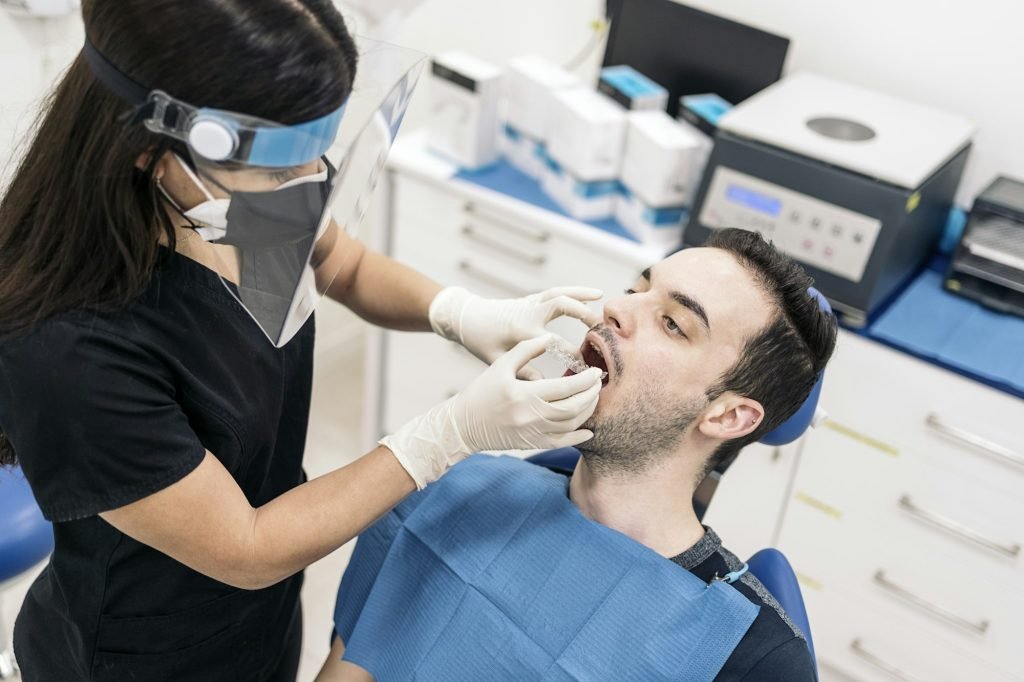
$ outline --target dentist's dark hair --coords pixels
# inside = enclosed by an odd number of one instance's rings
[[[802,406],[834,351],[837,337],[837,325],[834,315],[822,311],[817,300],[807,293],[813,282],[800,265],[782,253],[756,233],[741,229],[731,228],[716,231],[703,246],[721,249],[729,253],[749,272],[774,305],[774,312],[767,325],[747,341],[738,361],[706,393],[710,402],[728,391],[760,402],[765,411],[764,418],[754,431],[744,437],[723,442],[712,454],[705,465],[703,475],[735,458],[743,447],[755,442],[781,425]]]
[[[157,264],[161,233],[174,249],[174,226],[161,204],[152,172],[158,159],[176,145],[138,125],[126,127],[121,120],[132,107],[97,81],[80,52],[47,98],[0,205],[0,336],[20,333],[47,319],[71,310],[112,310],[125,306],[143,292]],[[340,106],[352,90],[358,54],[342,18],[331,0],[82,0],[85,34],[111,64],[142,86],[163,91],[190,104],[241,112],[285,124],[299,123],[321,117]],[[15,464],[13,448],[0,430],[0,465]]]

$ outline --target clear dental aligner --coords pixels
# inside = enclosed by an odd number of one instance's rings
[[[560,360],[568,369],[577,374],[589,369],[589,366],[582,361],[553,342],[546,346],[546,351]],[[608,372],[602,371],[601,380],[603,381],[608,377]]]

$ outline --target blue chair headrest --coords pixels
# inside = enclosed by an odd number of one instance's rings
[[[817,382],[803,404],[789,419],[772,431],[762,437],[759,442],[771,446],[778,446],[785,445],[794,441],[802,435],[810,425],[816,413],[821,390],[823,377],[823,373],[818,376]],[[817,300],[821,310],[831,314],[832,309],[828,301],[819,291],[812,287],[808,291],[811,296]]]

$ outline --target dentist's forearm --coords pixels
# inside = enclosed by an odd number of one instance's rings
[[[344,304],[363,319],[378,326],[403,331],[431,331],[428,314],[430,303],[443,287],[426,276],[388,257],[365,248],[344,286],[332,287],[328,291],[328,295]]]

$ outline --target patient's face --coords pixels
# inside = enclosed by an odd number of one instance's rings
[[[652,267],[623,295],[607,301],[603,323],[593,328],[584,341],[582,351],[587,364],[606,367],[609,374],[596,411],[587,424],[595,438],[579,447],[595,467],[628,472],[641,470],[676,447],[708,405],[705,394],[738,359],[747,339],[763,329],[771,318],[771,304],[747,270],[726,251],[709,248],[692,248],[675,254]]]

